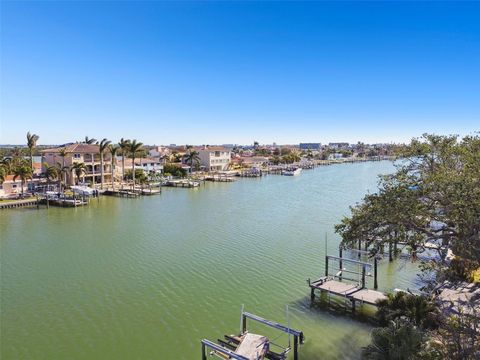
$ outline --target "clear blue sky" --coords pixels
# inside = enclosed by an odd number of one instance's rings
[[[480,129],[480,2],[327,3],[223,2],[69,2],[9,2],[1,1],[1,114],[0,143],[25,143],[25,133],[29,130],[40,135],[40,145],[81,140],[85,135],[117,141],[120,137],[135,138],[147,144],[187,143],[202,144],[227,143],[283,143],[345,141],[383,142],[406,141],[425,132],[466,134]]]

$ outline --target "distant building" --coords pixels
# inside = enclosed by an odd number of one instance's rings
[[[343,142],[339,142],[341,143],[329,143],[329,147],[333,149],[338,149],[347,148],[349,147],[349,143]]]
[[[339,153],[333,153],[335,154],[330,154],[328,158],[330,160],[334,160],[343,158],[343,154]]]
[[[321,143],[300,143],[299,146],[300,150],[317,150],[317,151],[321,149]]]
[[[200,162],[201,166],[210,171],[224,171],[228,169],[230,163],[231,157],[231,153],[230,149],[223,147],[213,146],[211,147],[205,146],[200,148],[195,149],[199,154]]]

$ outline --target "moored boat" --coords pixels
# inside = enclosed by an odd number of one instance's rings
[[[289,176],[293,176],[300,175],[302,168],[298,167],[291,167],[293,168],[288,168],[282,171],[282,175]]]

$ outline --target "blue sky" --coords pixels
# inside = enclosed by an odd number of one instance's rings
[[[1,108],[0,143],[23,143],[27,130],[40,134],[40,145],[81,140],[85,135],[117,141],[120,137],[135,138],[147,144],[189,143],[198,144],[234,143],[284,143],[341,141],[402,142],[426,132],[467,134],[480,129],[480,2],[412,2],[327,3],[297,2],[86,2],[9,2],[1,1]]]

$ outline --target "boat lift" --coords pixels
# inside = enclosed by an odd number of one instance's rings
[[[204,339],[201,341],[202,347],[202,360],[207,360],[207,349],[211,349],[209,355],[222,359],[249,360],[261,360],[265,359],[276,360],[285,360],[289,352],[293,349],[293,354],[294,360],[298,360],[298,349],[299,345],[304,343],[305,338],[303,332],[297,330],[291,329],[289,325],[287,326],[280,324],[245,311],[242,306],[240,325],[240,333],[238,336],[232,335],[224,335],[225,340],[221,339],[217,339],[217,343]],[[272,328],[279,330],[288,334],[289,344],[284,348],[275,344],[266,337],[248,332],[247,327],[247,319],[255,321]],[[282,348],[282,352],[274,352],[270,349],[270,345],[275,345]],[[293,335],[293,347],[290,341]],[[288,305],[287,307],[287,324],[288,322]]]

